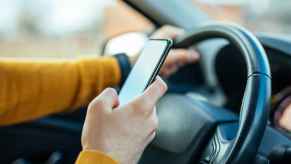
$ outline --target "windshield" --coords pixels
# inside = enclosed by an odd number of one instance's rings
[[[0,56],[11,57],[37,57],[41,56],[50,57],[69,57],[89,55],[99,55],[105,40],[118,34],[130,31],[150,31],[154,28],[151,23],[121,1],[113,0],[44,0],[40,1],[36,0],[28,0],[24,1],[18,0],[12,0],[10,1],[1,1],[0,10]],[[291,13],[290,11],[291,1],[265,0],[170,0],[173,4],[182,6],[189,3],[205,12],[211,19],[234,22],[242,25],[255,32],[265,32],[275,34],[288,35],[291,28]],[[157,1],[154,3],[165,3],[162,1]]]

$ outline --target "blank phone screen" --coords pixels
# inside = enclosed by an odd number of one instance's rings
[[[169,41],[165,40],[149,40],[145,45],[145,46],[138,59],[131,71],[122,88],[120,91],[119,95],[120,105],[122,105],[126,104],[131,101],[138,96],[141,95],[146,88],[153,75],[163,56],[169,45]]]

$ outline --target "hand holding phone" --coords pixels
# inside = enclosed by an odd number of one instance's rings
[[[143,50],[136,63],[132,69],[129,75],[120,91],[119,95],[120,105],[122,105],[126,104],[132,100],[136,97],[143,93],[143,91],[147,88],[149,84],[151,84],[156,77],[159,72],[160,69],[163,64],[172,45],[172,41],[167,39],[150,39],[146,44]]]

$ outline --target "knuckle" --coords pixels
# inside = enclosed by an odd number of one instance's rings
[[[159,127],[159,123],[158,119],[154,119],[152,123],[153,123],[153,129],[157,129]]]
[[[98,110],[103,109],[105,108],[105,102],[103,100],[99,99],[96,99],[94,100],[90,103],[88,107],[90,109],[88,110],[100,109]]]
[[[147,111],[147,107],[142,104],[135,104],[133,107],[134,111],[135,111],[139,114],[143,114]]]
[[[156,113],[154,112],[153,112],[151,121],[152,127],[153,129],[157,129],[159,125],[159,121]]]
[[[142,107],[143,110],[146,111],[150,111],[148,110],[152,109],[152,103],[149,101],[146,102],[145,101]]]
[[[143,98],[142,104],[143,102],[142,106],[144,109],[148,109],[152,107],[152,101],[150,97],[146,96]]]
[[[154,106],[154,102],[150,96],[146,96],[144,95],[140,97],[134,101],[130,104],[129,103],[129,107],[134,111],[132,112],[137,115],[142,115],[148,117],[150,117],[151,113],[153,113]]]
[[[113,88],[110,87],[105,90],[113,97],[117,97],[118,96],[116,90]]]
[[[135,101],[131,103],[128,107],[130,109],[132,110],[130,111],[134,111],[131,113],[136,114],[140,113],[140,109],[139,111],[140,107],[140,105]]]
[[[157,134],[155,133],[157,132],[153,132],[150,137],[149,140],[149,142],[153,141]]]
[[[140,107],[140,104],[136,101],[132,101],[134,102],[131,102],[129,106],[131,107],[129,108],[132,108],[134,110]]]

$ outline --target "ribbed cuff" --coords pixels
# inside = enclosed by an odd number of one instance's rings
[[[120,86],[122,86],[125,81],[127,77],[130,72],[131,68],[131,64],[129,58],[126,54],[122,53],[118,54],[114,55],[114,56],[118,61],[121,72],[121,77]]]
[[[80,153],[76,162],[74,163],[79,164],[118,164],[118,162],[113,159],[109,156],[99,151],[87,150],[85,150]]]

